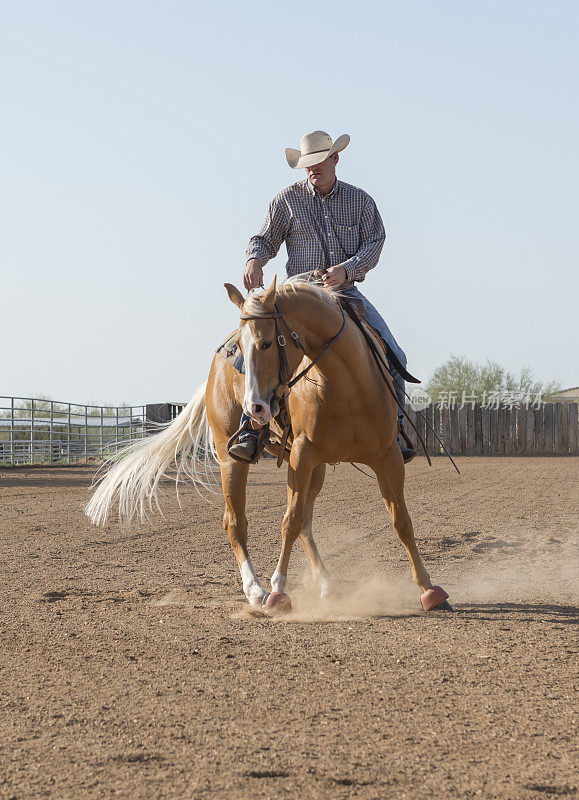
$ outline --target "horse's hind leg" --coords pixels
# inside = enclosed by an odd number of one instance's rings
[[[404,500],[404,465],[401,452],[395,441],[381,461],[371,465],[376,473],[383,499],[392,517],[394,527],[407,552],[410,561],[413,579],[424,591],[431,587],[430,577],[423,563],[417,548],[414,536],[412,523]]]
[[[315,500],[320,492],[324,482],[326,470],[326,464],[320,464],[313,469],[304,510],[304,522],[300,537],[300,541],[307,556],[310,564],[313,582],[319,587],[321,597],[326,597],[330,592],[330,578],[327,570],[321,558],[312,534],[312,525]]]
[[[223,493],[225,500],[225,510],[223,520],[223,525],[228,535],[241,572],[244,592],[250,604],[254,606],[260,607],[267,595],[255,573],[247,548],[246,488],[249,465],[228,458],[221,462],[221,474]]]

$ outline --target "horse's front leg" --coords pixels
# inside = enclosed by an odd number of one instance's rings
[[[286,584],[289,562],[293,545],[302,532],[306,518],[305,511],[314,465],[310,444],[305,440],[298,438],[293,443],[288,470],[287,487],[287,508],[282,525],[282,548],[276,569],[271,579],[272,588],[274,592],[283,592]]]
[[[326,464],[324,463],[316,466],[313,470],[304,510],[304,522],[300,537],[300,541],[309,561],[313,580],[320,592],[322,598],[327,597],[331,591],[330,576],[322,560],[313,537],[312,529],[314,505],[317,497],[320,492],[324,482],[326,471]]]
[[[221,463],[221,474],[223,494],[225,499],[225,510],[223,518],[223,526],[228,535],[240,569],[244,592],[250,604],[256,607],[261,607],[268,595],[266,591],[262,586],[254,570],[247,548],[246,488],[249,465],[226,458]]]

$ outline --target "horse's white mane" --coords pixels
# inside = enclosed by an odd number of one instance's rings
[[[340,294],[339,289],[332,289],[324,287],[319,283],[307,278],[313,274],[312,272],[289,277],[281,284],[276,287],[276,297],[281,299],[286,298],[293,294],[298,295],[302,292],[311,294],[315,296],[324,303],[334,309],[339,308],[338,298]],[[260,289],[251,291],[244,305],[244,313],[260,316],[264,315],[264,309],[260,299],[265,291]]]

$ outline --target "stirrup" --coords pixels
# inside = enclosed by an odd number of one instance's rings
[[[399,422],[398,424],[399,430],[398,436],[401,436],[408,447],[403,447],[399,442],[398,445],[402,452],[404,463],[409,463],[412,459],[418,455],[413,442],[405,431],[404,424]]]
[[[409,448],[405,446],[398,444],[402,454],[404,463],[406,464],[410,462],[414,458],[419,454],[414,448]]]
[[[399,433],[398,435],[402,437],[410,449],[415,450],[414,444],[408,435],[405,430],[404,423],[398,422]]]
[[[250,428],[250,422],[247,418],[229,440],[227,446],[228,453],[231,458],[242,463],[252,464],[257,463],[262,453],[266,443],[269,441],[269,424],[267,424],[260,429],[257,438],[257,444],[255,452],[251,459],[247,459],[237,455],[231,451],[231,447],[238,441],[241,434]]]

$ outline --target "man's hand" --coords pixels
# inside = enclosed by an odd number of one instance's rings
[[[322,277],[325,287],[330,288],[337,288],[347,281],[347,276],[346,269],[341,266],[333,266],[335,267],[330,267],[323,273]]]
[[[243,283],[246,291],[263,286],[263,269],[258,259],[253,258],[249,260],[246,264],[243,276]]]

